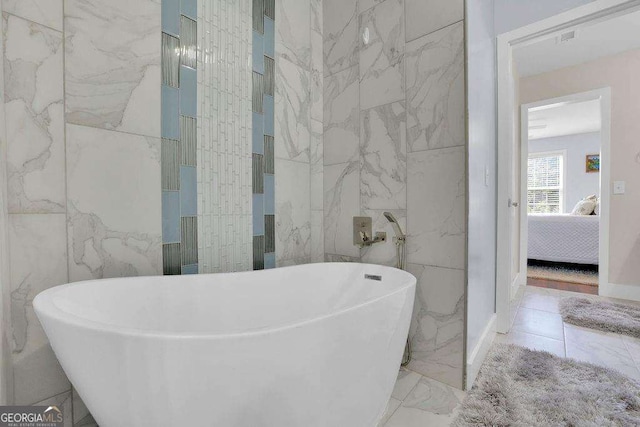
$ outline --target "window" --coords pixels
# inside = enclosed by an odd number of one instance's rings
[[[527,195],[528,213],[563,213],[564,188],[563,181],[564,152],[554,152],[552,153],[534,153],[529,155],[527,179],[528,179]]]

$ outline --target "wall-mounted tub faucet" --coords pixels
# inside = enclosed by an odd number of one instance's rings
[[[397,268],[403,270],[405,269],[406,249],[406,236],[403,232],[395,216],[390,212],[384,212],[385,218],[391,223],[396,235],[393,240],[396,246]],[[406,366],[410,363],[412,355],[411,343],[409,339],[407,339],[406,344],[405,351],[401,365]]]

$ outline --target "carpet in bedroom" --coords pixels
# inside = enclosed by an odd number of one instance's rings
[[[562,282],[574,283],[593,286],[598,286],[598,272],[587,269],[582,269],[578,267],[572,267],[561,265],[530,265],[528,267],[527,277],[533,279],[538,279]]]

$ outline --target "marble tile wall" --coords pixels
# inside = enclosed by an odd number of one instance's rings
[[[0,308],[2,312],[0,319],[1,324],[0,331],[0,405],[7,405],[9,396],[13,396],[12,366],[11,361],[12,357],[10,344],[11,338],[10,297],[11,287],[8,232],[9,226],[7,183],[7,149],[6,126],[4,102],[5,95],[4,74],[4,67],[0,65]],[[4,22],[0,19],[0,61],[4,62]],[[4,0],[0,0],[0,12],[5,8]]]
[[[8,237],[9,261],[11,273],[8,286],[3,283],[10,309],[4,325],[11,336],[7,402],[18,404],[55,402],[68,409],[65,425],[72,424],[71,387],[60,367],[34,314],[31,301],[39,291],[65,282],[116,276],[153,275],[162,273],[160,169],[161,146],[160,105],[161,9],[159,0],[101,2],[92,0],[54,0],[2,0],[2,110],[7,112],[7,127],[0,130],[1,154],[6,156],[6,188],[6,205],[8,209]]]
[[[330,261],[358,261],[389,265],[397,263],[393,241],[360,250],[352,244],[352,217],[357,215],[372,216],[375,231],[385,231],[393,237],[393,230],[382,214],[386,211],[392,212],[408,235],[407,252],[408,270],[418,278],[416,301],[410,334],[414,350],[411,368],[424,375],[459,388],[463,388],[464,306],[466,255],[466,148],[465,125],[463,1],[433,0],[324,0],[324,204],[325,260]],[[364,42],[364,33],[368,32],[369,43]]]
[[[276,266],[283,266],[324,261],[323,202],[323,108],[323,11],[322,0],[275,0],[276,25],[275,52],[276,69],[275,92],[275,230]]]

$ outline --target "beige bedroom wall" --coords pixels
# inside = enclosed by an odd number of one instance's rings
[[[640,207],[640,101],[640,50],[633,50],[587,63],[521,79],[520,84],[520,102],[524,104],[610,86],[612,95],[611,164],[611,181],[626,181],[626,195],[612,195],[610,202],[610,239],[609,282],[613,284],[640,285],[640,222],[638,218]]]

